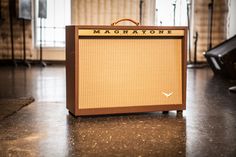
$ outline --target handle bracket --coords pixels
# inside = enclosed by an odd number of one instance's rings
[[[112,23],[111,26],[115,26],[119,23],[123,21],[127,21],[131,22],[137,26],[139,26],[139,22],[137,22],[131,19],[125,18],[124,19],[120,19],[115,22]]]

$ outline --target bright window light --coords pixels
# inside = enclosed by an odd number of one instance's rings
[[[71,18],[70,14],[71,10],[70,1],[68,0],[47,0],[47,17],[46,19],[42,19],[42,46],[45,47],[65,47],[65,25],[66,25],[70,24],[70,20]],[[40,18],[38,18],[38,1],[40,0],[36,0],[35,3],[36,7],[35,11],[36,19],[36,46],[39,47],[40,43]]]
[[[159,26],[187,26],[187,1],[185,0],[156,0],[156,6],[157,10],[156,15],[157,13],[157,19],[156,24]]]

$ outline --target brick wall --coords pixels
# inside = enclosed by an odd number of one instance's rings
[[[11,57],[11,46],[10,29],[9,10],[9,5],[8,0],[1,0],[1,11],[3,20],[0,25],[0,59],[10,59]],[[13,35],[14,45],[15,57],[16,59],[20,59],[23,58],[23,33],[22,20],[18,18],[18,1],[16,1],[16,14],[13,18]],[[26,36],[26,50],[27,58],[30,58],[32,55],[32,36],[31,21],[27,21],[25,22]]]
[[[208,19],[208,4],[212,1],[210,0],[195,0],[194,3],[194,26],[193,28],[195,33],[197,31],[199,35],[198,42],[198,49],[197,53],[198,55],[198,59],[201,61],[205,60],[203,53],[207,50],[208,46]],[[228,4],[228,0],[215,0],[214,6],[213,19],[212,40],[212,45],[213,47],[218,44],[222,42],[226,39],[227,31],[227,24]]]

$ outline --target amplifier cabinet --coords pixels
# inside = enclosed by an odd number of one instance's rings
[[[106,114],[114,114],[125,113],[144,112],[167,111],[174,110],[181,111],[186,108],[186,39],[187,31],[186,27],[166,27],[144,26],[66,26],[66,97],[67,109],[75,116]]]

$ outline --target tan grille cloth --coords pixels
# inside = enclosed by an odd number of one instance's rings
[[[79,109],[96,108],[126,107],[131,106],[140,106],[164,104],[182,104],[182,78],[181,67],[182,39],[80,39],[79,42],[79,89],[78,93]],[[171,95],[168,97],[165,95]]]

